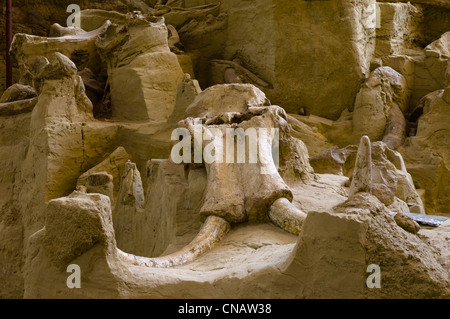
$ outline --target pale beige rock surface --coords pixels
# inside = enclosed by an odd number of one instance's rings
[[[392,3],[390,1],[387,3],[377,1],[378,11],[376,37],[376,45],[375,56],[382,57],[393,55],[400,55],[410,48],[414,47],[414,39],[418,32],[420,16],[421,14],[420,9],[416,7],[409,2],[405,3]]]
[[[6,90],[3,94],[0,99],[0,103],[4,103],[9,102],[21,100],[28,99],[36,97],[36,93],[33,87],[19,84],[14,84]]]
[[[405,163],[400,153],[392,150],[382,142],[374,142],[366,149],[365,153],[360,153],[361,146],[350,146],[341,149],[334,147],[320,153],[310,159],[312,166],[317,173],[328,174],[343,175],[350,178],[351,183],[350,193],[357,193],[359,189],[364,189],[372,193],[392,211],[399,212],[411,211],[417,213],[424,213],[425,209],[424,204],[416,189],[413,179],[406,169]]]
[[[450,5],[447,1],[443,0],[414,0],[410,1],[398,0],[380,0],[380,2],[396,2],[394,3],[401,2],[410,2],[416,4],[422,4],[433,5],[444,8],[450,9]]]
[[[416,234],[420,229],[420,227],[418,223],[412,218],[402,213],[397,213],[394,217],[394,219],[398,226],[399,226],[403,229],[411,233]]]
[[[389,67],[380,67],[373,71],[370,76],[356,96],[353,115],[353,132],[355,143],[365,134],[372,140],[384,140],[389,143],[391,148],[396,148],[402,144],[404,138],[406,126],[403,114],[407,108],[408,90],[405,78],[399,73]]]

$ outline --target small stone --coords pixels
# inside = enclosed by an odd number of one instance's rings
[[[394,219],[398,226],[407,231],[414,234],[417,234],[420,229],[420,227],[418,223],[412,218],[402,213],[397,213],[394,218]]]

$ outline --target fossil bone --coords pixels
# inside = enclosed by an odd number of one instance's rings
[[[257,155],[259,160],[254,163],[247,159],[243,162],[236,161],[234,150],[230,162],[224,162],[223,146],[227,144],[228,137],[225,130],[236,128],[244,130],[257,128],[270,129],[278,128],[281,132],[281,138],[290,136],[284,110],[277,106],[264,106],[266,100],[263,92],[251,85],[238,85],[220,85],[206,90],[200,93],[186,111],[190,116],[177,124],[186,127],[195,139],[194,146],[205,152],[213,146],[216,159],[211,162],[205,157],[202,161],[205,166],[207,174],[207,183],[204,201],[199,213],[206,218],[205,224],[193,241],[181,250],[170,255],[154,258],[142,257],[120,251],[121,255],[132,264],[150,267],[162,268],[180,265],[193,261],[222,239],[230,228],[230,223],[241,223],[247,221],[270,221],[279,227],[293,234],[299,234],[306,215],[292,204],[293,194],[278,172],[274,162],[272,150],[275,137],[270,134],[259,134]],[[213,102],[222,96],[228,96],[230,100],[224,101],[214,109],[210,107],[206,113],[202,105],[206,101]],[[237,99],[230,97],[237,89],[247,94],[247,103],[237,103]],[[199,129],[207,142],[195,140]]]
[[[350,188],[350,197],[354,195],[359,192],[370,192],[371,186],[372,172],[371,149],[371,145],[370,140],[368,136],[363,136],[360,141],[354,170],[352,178],[352,182]]]
[[[273,85],[269,83],[262,79],[251,71],[243,66],[239,58],[237,58],[232,61],[223,60],[215,59],[210,61],[211,75],[211,82],[218,84],[219,83],[249,83],[254,85],[262,89],[266,88],[273,89]]]
[[[284,198],[278,198],[272,205],[269,211],[269,217],[272,222],[279,227],[287,231],[296,235],[300,233],[303,223],[307,215],[295,207],[288,199]]]

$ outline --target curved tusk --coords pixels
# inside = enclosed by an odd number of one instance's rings
[[[296,235],[300,233],[303,223],[307,215],[300,210],[295,207],[288,199],[284,198],[278,198],[272,205],[269,211],[269,217],[272,222],[276,225],[285,230]]]
[[[197,235],[187,246],[176,252],[165,256],[153,258],[141,257],[126,253],[118,249],[119,255],[127,261],[135,265],[158,268],[165,268],[185,264],[194,260],[199,256],[211,248],[215,244],[223,239],[223,238],[230,228],[230,224],[223,218],[211,215],[207,217],[203,226]]]

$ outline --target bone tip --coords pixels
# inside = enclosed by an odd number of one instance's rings
[[[360,142],[360,146],[366,147],[370,147],[370,140],[368,136],[367,135],[363,135],[365,136],[362,136]]]

